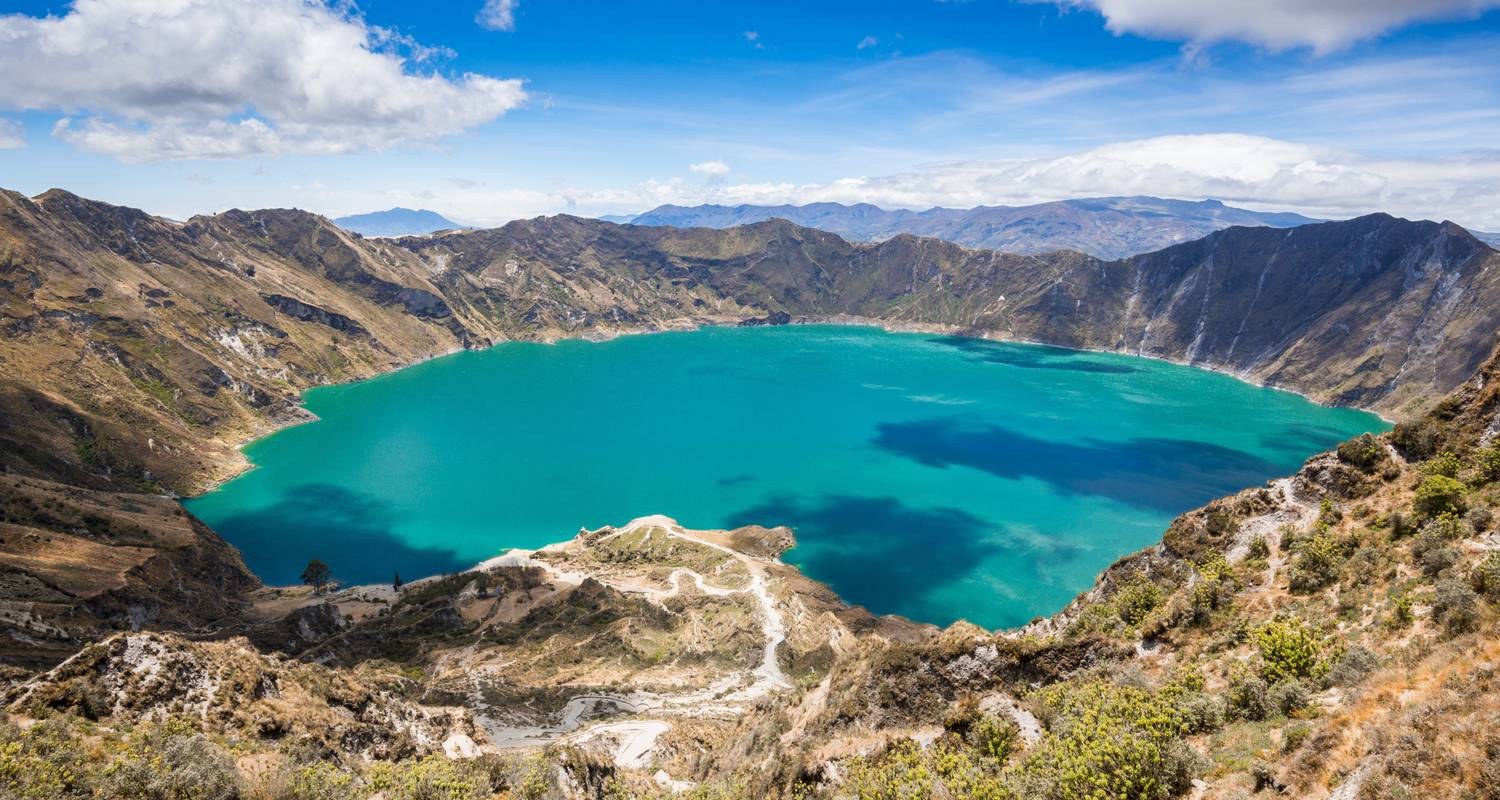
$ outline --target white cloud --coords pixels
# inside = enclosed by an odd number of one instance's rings
[[[730,202],[763,202],[747,198],[756,196],[803,202],[816,200],[859,201],[909,208],[1031,203],[1078,197],[1137,194],[1189,199],[1216,198],[1246,206],[1295,210],[1319,216],[1342,217],[1380,211],[1421,218],[1448,218],[1480,228],[1500,228],[1500,152],[1445,159],[1384,159],[1264,137],[1234,134],[1159,137],[1113,144],[1059,157],[1004,161],[967,161],[933,165],[893,176],[851,178],[815,186],[727,186],[719,193]]]
[[[0,16],[0,108],[66,112],[53,133],[81,147],[131,162],[186,158],[235,158],[297,154],[321,154],[424,145],[492,120],[521,104],[526,96],[520,82],[470,73],[454,76],[415,71],[412,65],[442,54],[365,22],[339,2],[331,6],[317,0],[266,0],[252,4],[233,0],[76,0],[66,15],[40,18],[19,14]]]
[[[570,189],[553,192],[475,190],[443,193],[444,201],[465,219],[492,226],[514,218],[561,212],[583,214],[639,212],[661,204],[867,202],[890,208],[970,207],[980,205],[1019,205],[1071,198],[1138,194],[1190,200],[1217,198],[1234,205],[1269,210],[1290,210],[1331,219],[1382,211],[1412,218],[1450,219],[1478,230],[1500,230],[1500,151],[1443,159],[1386,159],[1271,138],[1227,133],[1161,137],[1116,143],[1056,157],[939,163],[885,176],[845,178],[826,183],[775,182],[704,185],[678,179],[645,182],[620,189]]]
[[[16,149],[25,147],[25,141],[22,126],[18,121],[0,118],[0,150],[7,149]]]
[[[475,21],[486,29],[510,32],[515,30],[515,12],[520,0],[486,0]]]
[[[1040,2],[1051,2],[1064,7],[1093,9],[1105,17],[1110,31],[1168,38],[1181,38],[1200,43],[1237,39],[1276,50],[1307,46],[1318,52],[1328,52],[1413,22],[1472,17],[1500,6],[1500,0],[1259,0],[1250,3],[1243,0],[1033,0]]]
[[[714,160],[691,164],[689,168],[691,172],[707,176],[711,178],[719,178],[728,175],[731,170],[728,164],[721,161]]]
[[[856,49],[863,50],[880,44],[878,38],[871,36],[866,36],[860,40],[856,46]]]

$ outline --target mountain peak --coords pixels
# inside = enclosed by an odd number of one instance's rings
[[[366,236],[379,237],[396,237],[412,235],[423,235],[443,230],[461,229],[465,227],[448,219],[437,212],[425,209],[411,209],[403,207],[397,207],[386,210],[340,217],[333,220],[334,224],[348,231]]]

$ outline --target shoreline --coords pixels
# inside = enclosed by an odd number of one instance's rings
[[[1073,347],[1042,342],[994,337],[957,326],[932,323],[909,323],[854,316],[837,315],[832,317],[794,318],[785,324],[765,327],[816,326],[822,325],[873,328],[894,334],[925,334],[962,337],[979,341],[1050,348],[1076,353],[1109,355],[1148,359],[1220,374],[1250,386],[1288,393],[1325,408],[1348,408],[1372,414],[1388,425],[1393,421],[1376,411],[1356,406],[1338,406],[1318,402],[1303,392],[1249,379],[1232,371],[1161,356]],[[665,322],[662,327],[640,328],[598,329],[571,335],[557,335],[549,331],[532,338],[507,339],[473,351],[480,352],[506,344],[527,343],[554,345],[566,341],[601,343],[629,336],[700,331],[705,329],[742,327],[746,319],[725,318],[711,320],[682,318]],[[310,387],[298,395],[297,417],[262,435],[249,437],[234,445],[237,452],[254,442],[320,419],[303,405],[307,391],[350,384],[381,377],[430,361],[468,351],[460,348],[416,359],[378,374]],[[226,483],[258,468],[247,460],[245,466],[229,477],[215,482],[211,488],[192,496],[175,498],[180,503],[213,493]],[[474,563],[473,569],[522,548],[499,548],[496,556]],[[846,606],[855,607],[820,580],[803,573],[803,577],[826,587]],[[407,586],[443,576],[427,575],[408,581]],[[993,634],[1023,630],[1023,626],[993,629]],[[1043,618],[1050,618],[1065,612],[1075,601],[1069,603]],[[296,586],[274,586],[262,583],[263,589],[286,590]],[[1157,541],[1135,552],[1143,552],[1161,544],[1159,536]],[[365,588],[366,584],[355,584],[337,591]],[[539,548],[567,544],[565,539]],[[1096,584],[1107,569],[1095,576],[1092,586]],[[906,619],[898,614],[878,615]]]
[[[1002,344],[1017,344],[1057,349],[1075,353],[1112,355],[1146,359],[1211,372],[1229,377],[1251,386],[1292,394],[1321,407],[1333,409],[1349,409],[1371,414],[1392,426],[1397,422],[1377,410],[1363,406],[1331,404],[1314,399],[1308,392],[1269,382],[1254,380],[1244,373],[1203,362],[1193,362],[1168,356],[1118,350],[1083,348],[1025,339],[990,336],[963,327],[928,323],[895,323],[878,319],[852,316],[837,316],[826,318],[812,318],[792,321],[791,325],[837,324],[880,328],[891,333],[931,333]]]
[[[1083,348],[1025,339],[990,336],[970,328],[937,323],[901,322],[851,315],[834,315],[826,317],[799,317],[783,325],[765,325],[753,327],[778,327],[832,325],[875,328],[889,333],[934,334],[1002,344],[1014,344],[1058,349],[1075,353],[1110,355],[1140,358],[1221,374],[1254,387],[1289,393],[1324,408],[1349,409],[1372,414],[1388,425],[1397,423],[1382,412],[1364,406],[1331,404],[1314,399],[1308,392],[1265,381],[1257,381],[1240,372],[1203,362],[1193,362],[1168,356],[1118,350]],[[230,446],[241,454],[247,445],[289,429],[318,421],[318,417],[304,406],[306,393],[313,390],[352,384],[381,377],[431,361],[465,352],[480,352],[507,344],[532,343],[552,345],[567,341],[602,343],[622,337],[697,331],[709,328],[734,328],[753,318],[725,318],[719,319],[678,318],[664,322],[663,327],[598,329],[563,335],[553,332],[542,333],[535,337],[506,339],[475,350],[456,348],[416,359],[372,375],[320,384],[301,390],[293,418],[275,420],[268,431],[235,440]],[[248,462],[230,476],[210,482],[207,488],[189,495],[175,496],[180,500],[196,499],[253,470],[256,466]]]

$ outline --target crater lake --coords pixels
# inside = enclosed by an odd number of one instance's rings
[[[370,380],[308,391],[304,401],[319,421],[291,427],[244,447],[255,468],[186,506],[241,550],[249,567],[270,584],[294,583],[311,557],[324,560],[345,585],[458,571],[510,548],[533,548],[648,514],[664,514],[691,528],[790,525],[799,544],[784,557],[852,603],[940,625],[963,619],[991,628],[1013,626],[1060,609],[1116,558],[1158,541],[1174,516],[1211,500],[1292,472],[1309,456],[1360,433],[1388,428],[1377,416],[1357,410],[1321,407],[1291,393],[1256,387],[1225,375],[1150,359],[849,326],[811,325],[767,328],[714,328],[589,342],[511,343],[436,359]]]

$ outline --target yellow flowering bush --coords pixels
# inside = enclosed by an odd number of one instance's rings
[[[1290,618],[1280,618],[1264,624],[1253,631],[1252,639],[1259,652],[1260,660],[1259,675],[1268,684],[1275,684],[1285,680],[1315,678],[1327,672],[1327,664],[1319,658],[1324,648],[1321,637],[1302,621]]]

